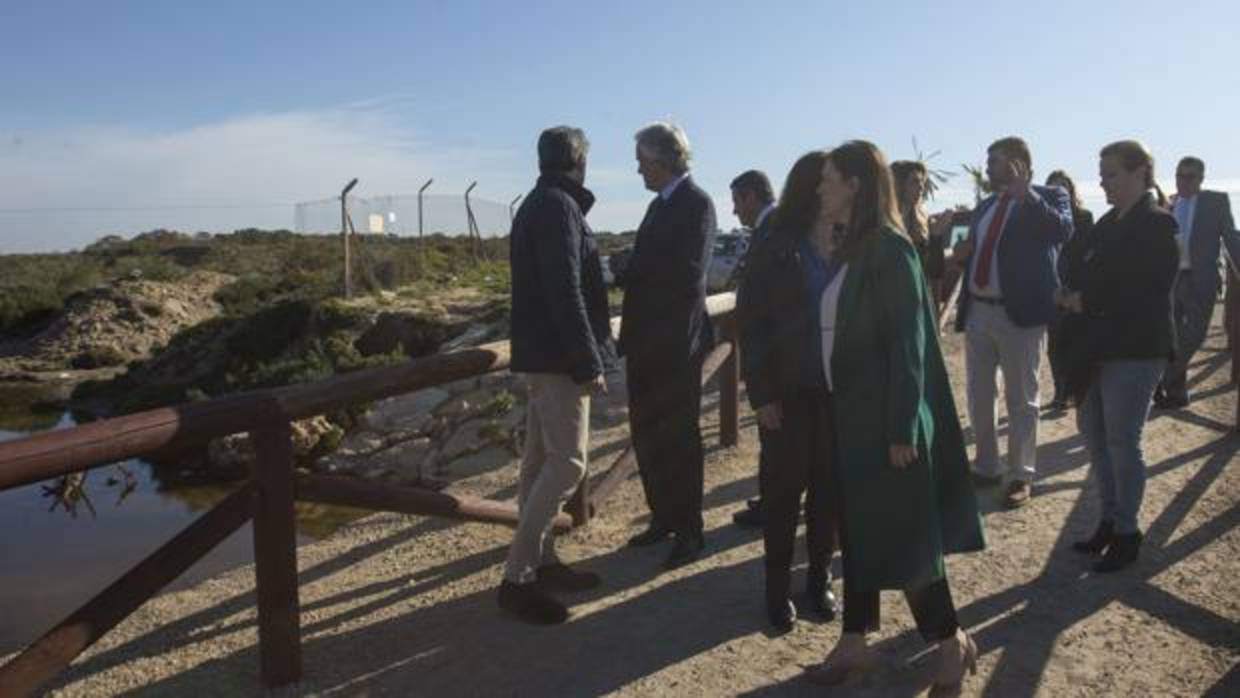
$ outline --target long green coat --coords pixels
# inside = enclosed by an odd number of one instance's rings
[[[840,290],[831,363],[835,405],[845,542],[851,559],[844,583],[862,590],[911,588],[944,577],[943,554],[984,549],[984,537],[961,430],[937,336],[936,325],[916,252],[907,238],[888,228],[871,235],[849,262]],[[902,470],[890,465],[888,448],[893,444],[916,444],[920,458]]]

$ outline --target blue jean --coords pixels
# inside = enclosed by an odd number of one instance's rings
[[[1102,362],[1083,402],[1077,410],[1077,423],[1090,457],[1092,472],[1097,482],[1102,505],[1102,519],[1113,522],[1117,534],[1130,534],[1138,531],[1137,517],[1144,495],[1146,476],[1146,466],[1141,445],[1141,435],[1147,418],[1152,397],[1167,363],[1161,359],[1119,360]]]

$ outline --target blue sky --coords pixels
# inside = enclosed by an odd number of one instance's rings
[[[505,202],[530,188],[536,168],[534,143],[541,128],[563,123],[584,127],[593,144],[587,183],[600,198],[590,220],[600,231],[634,228],[648,199],[634,170],[632,133],[651,119],[672,119],[686,128],[695,149],[695,176],[716,198],[722,228],[733,227],[727,183],[746,167],[764,168],[779,188],[791,162],[804,151],[857,137],[873,140],[893,159],[913,156],[912,137],[946,169],[983,161],[985,145],[998,136],[1018,133],[1031,142],[1037,177],[1061,166],[1096,192],[1096,152],[1110,140],[1136,136],[1152,147],[1166,183],[1179,156],[1193,152],[1208,161],[1207,187],[1240,190],[1240,2],[1002,2],[558,2],[524,3],[61,2],[47,1],[5,4],[0,19],[0,253],[75,248],[108,233],[130,234],[155,227],[201,230],[292,226],[292,202],[330,197],[351,177],[360,177],[360,196],[410,193],[434,176],[433,194],[458,194],[475,179],[477,197]],[[963,175],[950,183],[942,204],[970,199]]]

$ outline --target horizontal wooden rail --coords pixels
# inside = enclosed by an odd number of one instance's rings
[[[264,428],[288,421],[320,415],[348,405],[377,400],[507,368],[509,364],[509,342],[503,341],[414,360],[397,366],[373,368],[336,376],[322,381],[236,395],[151,410],[0,443],[0,491],[166,449],[181,449],[234,433]],[[708,312],[714,317],[728,313],[736,307],[734,293],[714,295],[707,299]]]
[[[445,492],[406,487],[395,487],[387,484],[370,482],[344,476],[305,475],[298,478],[296,484],[296,498],[302,501],[419,515],[437,516],[454,519],[516,526],[519,512],[515,504],[465,495],[454,495]],[[568,514],[558,514],[554,522],[557,529],[564,530],[571,528],[572,522]]]
[[[33,695],[42,685],[62,671],[85,649],[179,576],[250,519],[254,508],[255,488],[249,483],[224,499],[14,658],[0,668],[0,697]]]

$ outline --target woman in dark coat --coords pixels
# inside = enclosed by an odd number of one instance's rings
[[[1087,240],[1071,252],[1066,261],[1073,284],[1056,299],[1059,305],[1068,311],[1063,334],[1066,388],[1078,406],[1077,424],[1090,456],[1091,471],[1097,482],[1103,512],[1093,537],[1073,544],[1077,551],[1093,554],[1106,553],[1093,569],[1112,573],[1136,561],[1142,539],[1137,520],[1147,479],[1140,439],[1156,387],[1176,345],[1172,293],[1179,266],[1176,218],[1159,205],[1154,180],[1154,161],[1148,150],[1137,141],[1118,141],[1100,152],[1101,185],[1112,208],[1100,219]]]
[[[791,169],[771,223],[770,234],[761,238],[751,251],[738,294],[742,369],[749,400],[757,415],[764,454],[760,471],[764,529],[766,608],[771,623],[779,630],[790,630],[797,615],[790,599],[790,574],[801,496],[807,492],[806,513],[807,576],[806,591],[808,607],[823,619],[834,619],[837,604],[830,592],[829,564],[833,551],[834,523],[828,500],[828,469],[831,458],[826,386],[818,346],[818,301],[823,290],[827,263],[814,241],[828,238],[830,230],[820,224],[818,188],[827,152],[815,151],[802,156]]]
[[[834,487],[839,514],[844,571],[844,634],[812,678],[823,683],[836,683],[878,664],[876,652],[867,645],[866,633],[878,628],[880,589],[903,590],[924,640],[939,644],[939,668],[933,692],[958,689],[965,670],[975,668],[977,646],[959,626],[944,569],[944,553],[981,550],[984,546],[980,516],[969,476],[968,461],[918,257],[899,224],[891,178],[882,154],[870,143],[852,140],[829,153],[820,190],[825,215],[843,229],[830,254],[840,267],[822,298],[821,314],[823,361],[829,387],[835,436]]]
[[[1057,265],[1057,272],[1064,287],[1071,289],[1079,288],[1075,280],[1069,278],[1067,259],[1074,255],[1075,249],[1087,244],[1094,224],[1093,214],[1083,207],[1073,180],[1062,170],[1055,170],[1049,174],[1046,180],[1046,186],[1056,186],[1065,189],[1069,196],[1073,221],[1073,234],[1061,249]],[[1065,411],[1068,406],[1064,380],[1064,360],[1059,341],[1061,330],[1063,314],[1062,310],[1047,331],[1047,352],[1054,385],[1054,396],[1047,408],[1054,411]]]

